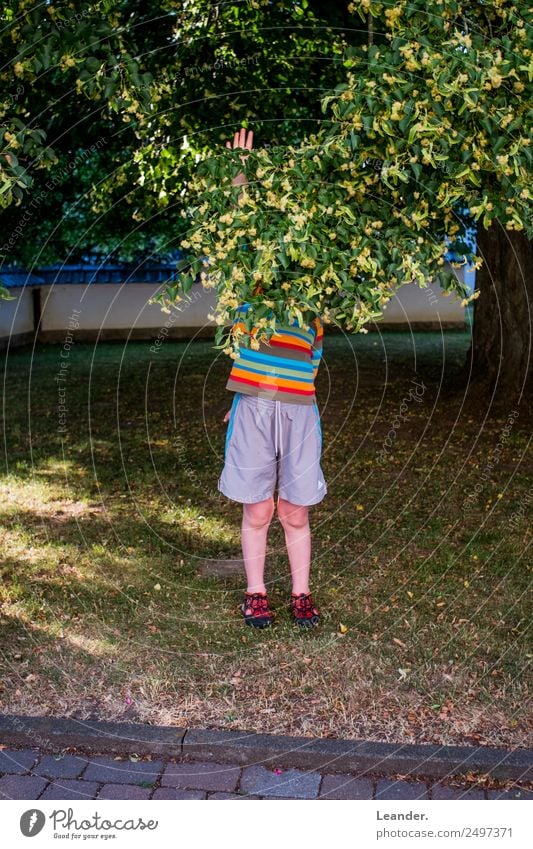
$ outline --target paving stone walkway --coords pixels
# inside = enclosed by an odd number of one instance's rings
[[[119,759],[102,755],[67,754],[60,756],[45,754],[36,749],[5,749],[0,752],[0,798],[37,800],[115,799],[120,800],[153,799],[179,800],[190,799],[342,799],[347,800],[486,799],[533,799],[533,791],[517,786],[503,790],[489,790],[429,781],[393,780],[379,777],[331,774],[295,769],[268,769],[260,765],[246,766],[224,763],[202,762],[180,759],[137,760]]]

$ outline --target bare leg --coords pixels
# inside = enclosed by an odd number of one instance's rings
[[[274,511],[274,502],[272,498],[252,504],[243,504],[243,516],[241,528],[241,542],[247,579],[247,591],[253,593],[265,593],[264,574],[267,536],[268,530]]]
[[[309,579],[311,559],[311,537],[308,514],[310,509],[305,506],[295,505],[281,498],[278,498],[277,506],[279,518],[284,530],[292,577],[292,592],[297,595],[310,592],[309,587]]]

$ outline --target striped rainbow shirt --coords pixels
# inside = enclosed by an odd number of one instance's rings
[[[235,359],[226,385],[227,389],[249,395],[283,401],[287,403],[312,404],[316,401],[314,382],[322,355],[323,327],[321,319],[316,316],[311,323],[309,331],[299,327],[296,320],[292,326],[287,325],[278,328],[269,343],[260,342],[258,350],[241,347],[239,357]],[[239,320],[239,316],[249,308],[248,303],[240,307],[233,326],[245,327]]]

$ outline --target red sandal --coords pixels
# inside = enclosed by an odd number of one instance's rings
[[[290,606],[294,621],[301,627],[310,627],[318,624],[320,620],[320,615],[310,593],[306,594],[303,593],[298,595],[291,594],[291,599]]]
[[[273,621],[273,614],[269,606],[267,595],[263,593],[250,593],[246,592],[244,601],[241,607],[241,611],[244,617],[246,624],[253,627],[262,628],[270,627]]]

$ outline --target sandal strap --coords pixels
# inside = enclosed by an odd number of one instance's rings
[[[291,606],[295,615],[302,617],[310,617],[318,614],[318,611],[314,604],[311,594],[302,594],[297,595],[293,594],[291,596]]]
[[[245,595],[245,606],[247,610],[250,609],[252,615],[266,615],[270,614],[268,599],[266,595],[262,593],[247,593]]]

